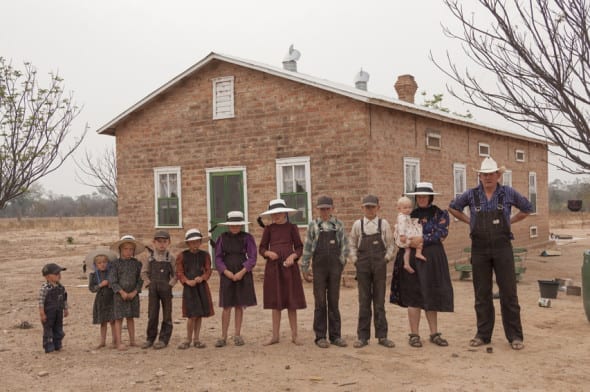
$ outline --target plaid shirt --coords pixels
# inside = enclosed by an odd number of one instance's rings
[[[344,227],[343,223],[331,215],[328,221],[322,221],[321,219],[317,219],[309,223],[305,242],[303,250],[301,268],[306,273],[309,269],[310,262],[315,251],[319,237],[320,229],[320,224],[324,231],[336,231],[336,238],[340,247],[340,262],[344,265],[346,264],[346,260],[349,252],[348,241],[344,231]]]
[[[40,308],[44,308],[45,306],[45,301],[47,294],[53,287],[62,285],[59,282],[54,285],[46,281],[42,285],[39,291],[38,302],[38,304]],[[67,300],[64,300],[64,309],[68,309],[68,305]]]

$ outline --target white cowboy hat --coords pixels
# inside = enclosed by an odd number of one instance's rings
[[[295,212],[299,211],[297,209],[289,208],[286,206],[286,202],[282,199],[275,199],[270,201],[269,205],[268,210],[261,213],[260,216],[268,215],[276,213],[286,212],[287,213],[291,212]]]
[[[86,265],[89,266],[93,265],[95,257],[101,255],[102,255],[106,256],[109,262],[112,262],[117,259],[117,254],[110,250],[105,248],[100,248],[102,249],[97,249],[90,252],[86,255],[84,260]]]
[[[120,238],[121,239],[110,246],[110,249],[116,252],[120,252],[120,246],[125,243],[131,243],[135,245],[135,250],[134,254],[137,255],[143,252],[146,248],[143,244],[139,242],[131,235],[125,235]]]
[[[418,182],[415,187],[415,188],[414,192],[410,192],[404,194],[406,195],[440,195],[440,193],[434,192],[432,183],[428,182]]]
[[[497,162],[489,156],[488,156],[482,161],[480,170],[474,169],[475,172],[482,173],[491,173],[498,172],[502,173],[506,170],[505,166],[498,167]]]
[[[250,224],[250,222],[245,221],[244,216],[244,214],[240,211],[230,211],[227,213],[227,217],[226,222],[219,223],[218,225],[223,226],[236,226]]]

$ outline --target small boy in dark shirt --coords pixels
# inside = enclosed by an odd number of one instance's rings
[[[67,270],[54,263],[50,263],[43,266],[42,273],[46,280],[41,287],[39,291],[39,309],[40,317],[43,327],[43,346],[46,353],[50,353],[56,351],[60,351],[62,347],[62,340],[65,335],[63,328],[63,317],[68,317],[67,293],[64,286],[60,284],[61,275],[61,271]]]

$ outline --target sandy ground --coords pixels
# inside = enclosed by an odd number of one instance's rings
[[[303,346],[296,346],[291,343],[286,313],[282,314],[281,343],[267,347],[261,344],[270,337],[271,313],[260,306],[246,310],[242,334],[247,344],[239,348],[231,344],[223,348],[214,348],[215,339],[220,335],[220,309],[216,307],[216,315],[203,321],[201,340],[208,345],[205,349],[176,350],[185,335],[186,322],[180,316],[180,298],[174,300],[174,331],[170,346],[162,350],[133,348],[125,352],[110,349],[94,350],[100,330],[91,324],[93,295],[86,289],[87,277],[82,274],[81,261],[85,253],[97,245],[115,241],[116,235],[111,231],[90,227],[82,230],[65,230],[42,234],[38,229],[6,230],[0,241],[3,251],[0,261],[0,331],[0,366],[3,371],[1,390],[22,391],[46,389],[88,391],[116,390],[273,391],[390,391],[464,391],[515,390],[580,391],[589,389],[590,379],[587,362],[590,349],[590,324],[586,318],[581,297],[560,292],[549,308],[538,307],[538,279],[568,278],[580,286],[583,249],[590,249],[590,229],[555,229],[555,233],[573,234],[577,239],[549,245],[547,249],[560,249],[563,255],[555,257],[539,257],[541,249],[530,249],[526,258],[527,271],[518,286],[525,336],[525,349],[519,352],[511,350],[504,337],[497,303],[497,320],[491,354],[484,348],[470,348],[467,341],[474,335],[475,321],[471,280],[460,281],[458,272],[452,271],[455,294],[455,313],[440,314],[439,327],[451,345],[445,348],[436,346],[426,341],[422,349],[411,348],[407,342],[408,324],[405,310],[390,304],[386,306],[390,337],[397,345],[392,350],[381,347],[373,340],[363,349],[331,347],[323,350],[313,345],[313,302],[311,284],[304,284],[309,307],[297,314]],[[37,293],[42,280],[40,269],[46,261],[56,261],[67,267],[61,279],[68,289],[71,315],[65,319],[64,349],[58,354],[44,354],[41,343],[42,330],[37,311]],[[344,336],[351,344],[356,337],[357,291],[354,285],[341,290],[341,310]],[[144,340],[147,315],[147,298],[142,297],[142,318],[136,321],[138,341]],[[217,304],[218,277],[215,272],[210,285]],[[428,338],[428,328],[423,316],[421,327],[421,335]],[[262,289],[260,276],[256,292],[261,303]],[[29,330],[18,327],[25,320],[33,325]],[[73,244],[67,244],[66,237],[74,238]]]

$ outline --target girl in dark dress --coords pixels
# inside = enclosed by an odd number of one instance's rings
[[[143,285],[143,281],[140,276],[142,267],[142,263],[134,257],[145,250],[145,246],[137,241],[130,235],[125,235],[110,248],[119,252],[119,258],[113,262],[113,265],[109,273],[109,283],[114,293],[114,303],[113,310],[115,322],[115,344],[118,350],[124,350],[126,349],[122,342],[122,322],[125,317],[129,338],[129,346],[136,346],[135,339],[135,333],[134,318],[140,317],[140,307],[139,294]]]
[[[299,267],[297,261],[302,255],[303,245],[296,225],[289,223],[287,213],[298,211],[287,207],[283,199],[271,200],[269,209],[260,215],[271,215],[272,224],[265,227],[258,251],[266,260],[263,288],[263,300],[265,309],[272,309],[272,337],[266,345],[279,343],[279,334],[282,309],[287,309],[292,338],[292,342],[297,345],[302,344],[298,341],[297,320],[297,309],[306,309],[306,304]]]
[[[417,218],[423,227],[423,253],[427,261],[415,260],[415,249],[412,249],[410,263],[414,272],[410,273],[403,268],[403,252],[398,252],[395,262],[391,288],[391,294],[390,301],[408,309],[408,315],[410,327],[409,344],[413,347],[422,347],[422,343],[419,333],[421,310],[424,310],[429,325],[431,342],[440,346],[447,346],[448,342],[443,338],[438,330],[437,319],[437,312],[453,312],[453,292],[448,265],[448,260],[442,242],[448,236],[449,216],[447,210],[442,210],[432,204],[435,193],[431,183],[424,182],[416,184],[416,191],[406,195],[415,195],[417,207],[411,213],[411,218]]]
[[[227,221],[218,225],[228,226],[228,231],[223,233],[218,237],[215,248],[215,265],[220,275],[219,305],[223,308],[222,319],[222,338],[216,342],[215,347],[222,347],[226,345],[228,330],[232,308],[234,308],[235,322],[234,344],[240,346],[245,343],[241,335],[241,328],[243,317],[243,308],[257,305],[252,270],[256,263],[257,255],[256,245],[252,235],[242,231],[243,225],[250,223],[244,220],[244,214],[240,211],[230,211],[227,215]]]
[[[212,272],[211,267],[211,260],[208,252],[199,249],[202,242],[203,237],[201,233],[198,229],[189,229],[185,235],[185,242],[189,249],[185,250],[177,256],[176,263],[176,271],[178,280],[183,286],[182,312],[184,317],[188,318],[187,323],[187,339],[177,347],[180,349],[185,349],[189,348],[192,342],[196,348],[206,348],[205,344],[201,342],[199,337],[200,333],[202,318],[212,316],[214,313],[210,290],[207,281],[210,277]]]
[[[93,266],[94,272],[90,272],[88,287],[91,292],[96,294],[93,306],[93,324],[100,324],[100,342],[96,349],[99,349],[106,346],[106,337],[108,324],[110,324],[113,337],[113,345],[115,344],[114,321],[114,314],[113,310],[114,304],[114,293],[112,289],[109,285],[108,274],[111,267],[111,263],[117,258],[115,254],[107,249],[98,249],[88,254],[85,258],[85,264]]]

